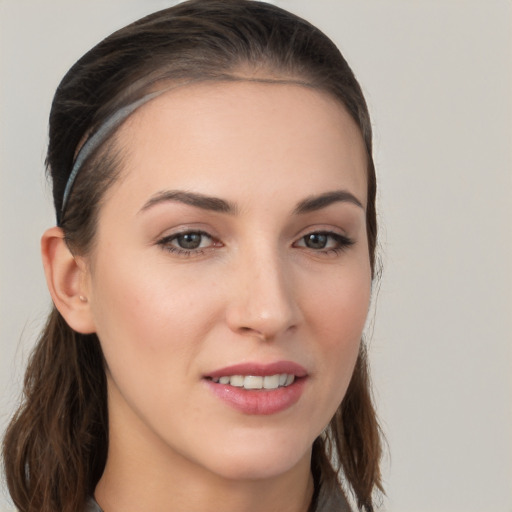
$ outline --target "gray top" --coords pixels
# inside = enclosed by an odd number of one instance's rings
[[[350,506],[342,492],[339,488],[335,488],[335,490],[329,492],[325,486],[321,486],[316,494],[316,498],[311,505],[310,512],[351,512]],[[92,496],[87,503],[84,512],[103,512],[102,510]]]

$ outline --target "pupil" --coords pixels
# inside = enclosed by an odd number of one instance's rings
[[[305,242],[307,247],[315,249],[320,249],[325,248],[325,247],[327,243],[327,236],[328,235],[315,233],[316,234],[311,234],[306,236],[306,238]]]
[[[199,247],[201,242],[201,234],[197,233],[189,233],[181,235],[178,239],[178,242],[181,247],[185,249],[194,249]]]

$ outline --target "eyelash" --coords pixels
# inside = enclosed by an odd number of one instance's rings
[[[176,255],[186,257],[202,255],[205,251],[223,245],[206,232],[199,230],[188,230],[164,237],[156,242],[164,250]],[[293,244],[294,247],[303,247],[310,250],[315,253],[325,255],[338,255],[347,249],[355,243],[352,239],[338,233],[327,231],[314,231],[302,236],[298,241]],[[200,247],[188,249],[172,245],[172,243],[181,237],[189,236],[192,235],[198,235],[203,238],[207,238],[211,240],[211,244],[206,247]],[[335,242],[335,246],[331,247],[314,249],[306,245],[306,238],[313,236],[324,236]],[[301,242],[304,242],[304,245],[297,245]]]

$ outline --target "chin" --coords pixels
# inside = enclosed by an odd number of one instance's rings
[[[312,442],[293,442],[289,435],[287,439],[259,440],[255,439],[249,443],[230,443],[229,447],[221,452],[212,453],[207,464],[211,471],[226,479],[233,480],[257,480],[273,478],[291,471],[300,466],[310,466]]]

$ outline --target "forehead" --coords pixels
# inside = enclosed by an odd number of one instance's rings
[[[323,193],[325,188],[350,188],[364,205],[366,201],[366,153],[360,130],[343,105],[328,94],[297,84],[240,81],[193,84],[169,90],[138,109],[119,130],[116,140],[123,156],[122,179],[109,191],[113,198],[122,188],[135,187],[140,200],[160,190],[171,188],[182,188],[237,199],[237,195],[249,192],[267,194],[271,191],[304,194]]]

